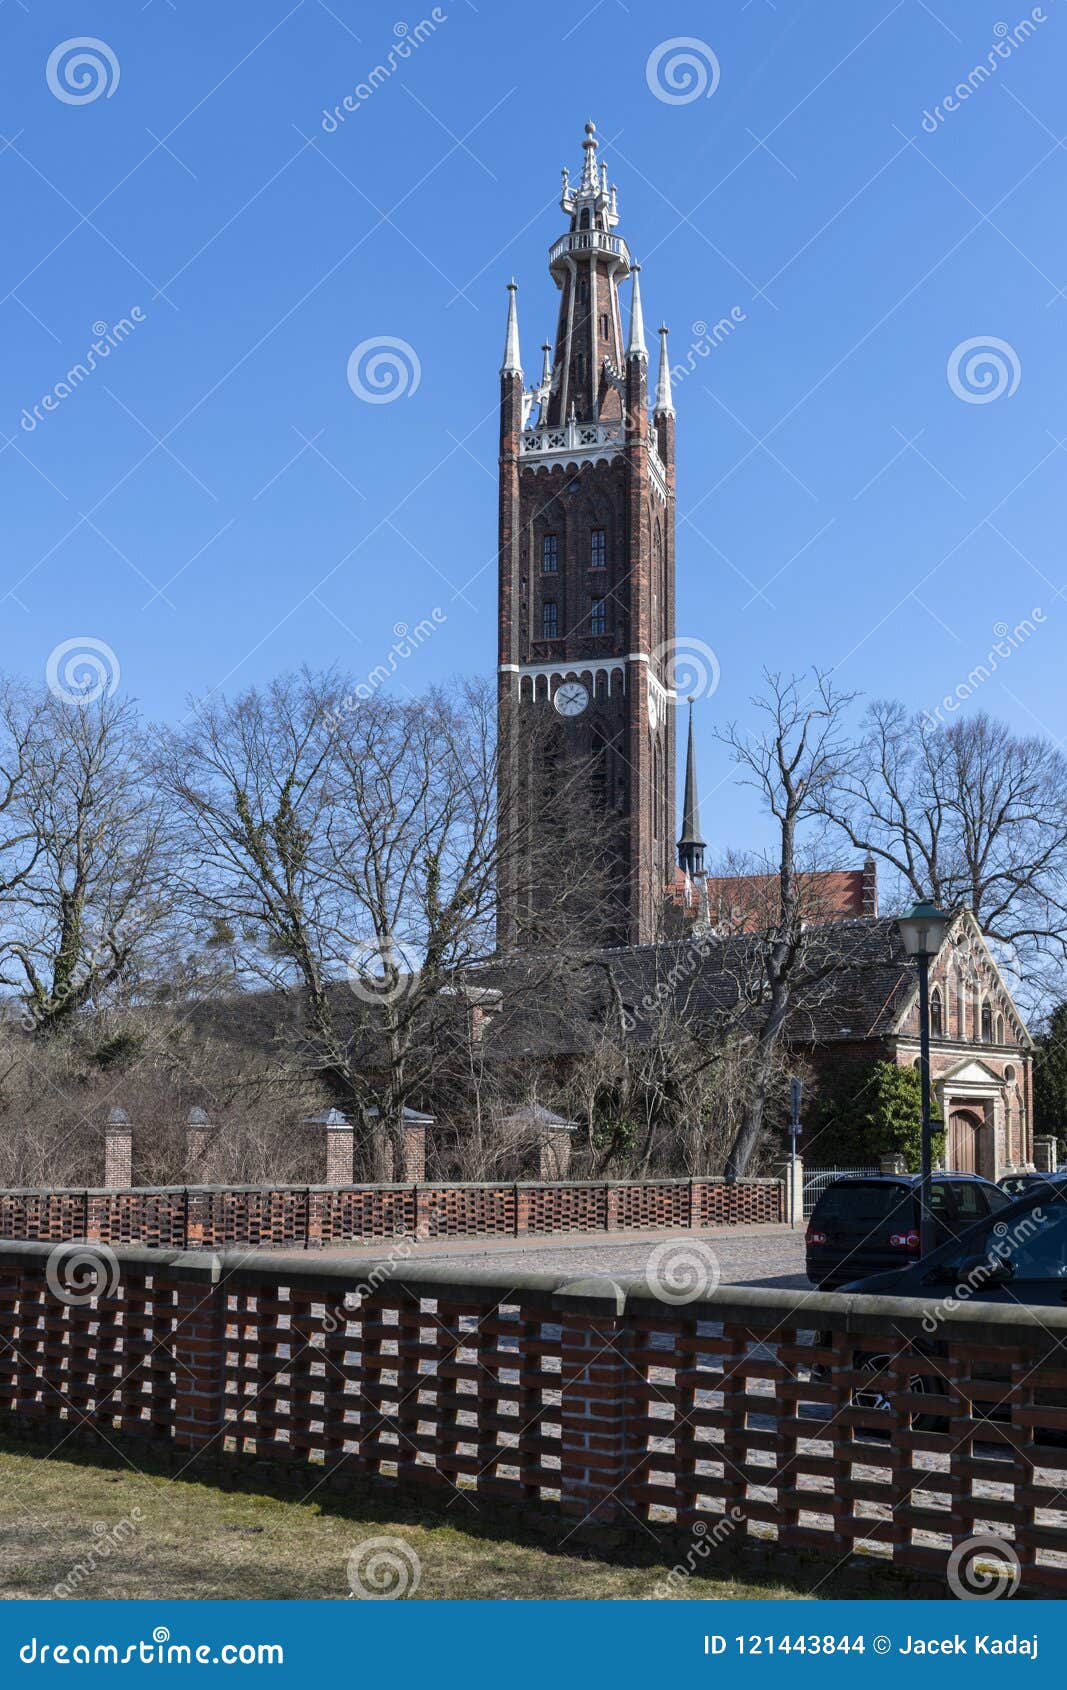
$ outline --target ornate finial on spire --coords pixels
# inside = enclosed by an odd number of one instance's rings
[[[632,285],[629,341],[627,349],[627,357],[640,356],[647,362],[648,352],[645,341],[643,315],[639,281],[640,265],[635,262],[632,268]]]
[[[598,189],[598,176],[596,155],[598,144],[596,137],[595,124],[590,119],[585,126],[585,138],[583,142],[584,156],[583,174],[581,184],[581,191],[595,194]]]
[[[653,415],[664,414],[674,415],[668,347],[668,330],[665,324],[659,328],[660,342],[660,359],[655,403]]]
[[[542,386],[551,383],[551,357],[552,347],[550,342],[546,340],[542,345],[543,359],[543,364],[541,378]]]
[[[522,374],[517,317],[516,299],[517,285],[513,278],[508,285],[509,298],[504,356],[500,374],[513,373]]]

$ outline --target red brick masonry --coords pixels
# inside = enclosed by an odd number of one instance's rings
[[[731,1185],[711,1179],[539,1184],[373,1185],[358,1187],[178,1187],[120,1190],[0,1191],[0,1240],[58,1241],[78,1238],[163,1248],[218,1248],[229,1244],[314,1247],[408,1235],[438,1238],[512,1237],[533,1234],[618,1231],[774,1223],[785,1219],[783,1182],[771,1179],[743,1180]]]
[[[232,1482],[235,1470],[308,1492],[382,1493],[437,1511],[467,1491],[480,1521],[505,1520],[569,1545],[594,1542],[605,1554],[658,1540],[668,1567],[731,1577],[754,1558],[771,1561],[779,1578],[808,1557],[869,1581],[872,1568],[901,1570],[900,1595],[947,1595],[951,1553],[972,1538],[1003,1540],[1001,1560],[1017,1566],[1024,1595],[1067,1596],[1067,1415],[1066,1310],[962,1304],[929,1335],[915,1306],[892,1299],[732,1287],[685,1305],[657,1300],[646,1281],[562,1281],[557,1273],[498,1274],[487,1268],[355,1262],[239,1251],[224,1254],[0,1242],[0,1424],[6,1436],[124,1446],[143,1461]],[[889,1356],[874,1407],[865,1357]]]

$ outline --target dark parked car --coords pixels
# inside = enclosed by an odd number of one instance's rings
[[[842,1285],[844,1292],[922,1300],[935,1320],[939,1309],[948,1314],[972,1301],[1061,1306],[1067,1301],[1067,1176],[1042,1181],[1040,1187],[1001,1207],[921,1259]],[[853,1390],[851,1400],[857,1408],[890,1411],[900,1378],[890,1371],[891,1353],[855,1350],[851,1363],[867,1379]],[[988,1400],[976,1395],[971,1405],[972,1416],[999,1424],[1011,1423],[1009,1367],[996,1360],[987,1366]],[[936,1336],[936,1323],[929,1337],[914,1338],[905,1347],[916,1356],[935,1359],[946,1354],[946,1345]],[[919,1366],[905,1385],[909,1393],[939,1395],[938,1376]],[[950,1421],[932,1408],[932,1413],[915,1416],[913,1428],[922,1431],[947,1432]],[[1063,1407],[1059,1388],[1037,1391],[1035,1406]],[[1044,1427],[1039,1441],[1059,1447],[1067,1440],[1067,1432]],[[834,1334],[824,1333],[823,1345],[834,1343]]]
[[[1038,1187],[1062,1177],[1060,1174],[1040,1172],[1026,1172],[1006,1175],[998,1183],[1001,1190],[1012,1199],[1024,1195],[1030,1195]]]
[[[1057,1306],[1067,1302],[1067,1177],[1043,1179],[1040,1187],[1028,1190],[1024,1195],[918,1261],[848,1283],[847,1291],[925,1299],[933,1303],[955,1296],[957,1300]]]
[[[829,1185],[818,1199],[806,1232],[806,1273],[812,1284],[829,1289],[900,1265],[918,1257],[920,1246],[918,1189],[920,1182],[918,1175],[845,1176]],[[932,1181],[931,1199],[935,1220],[935,1247],[955,1238],[978,1221],[1009,1206],[1011,1200],[993,1183],[971,1174],[938,1173]]]

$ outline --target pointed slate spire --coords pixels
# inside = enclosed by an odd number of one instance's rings
[[[634,263],[632,270],[633,283],[632,287],[629,341],[627,349],[627,357],[642,356],[647,363],[648,353],[645,341],[643,314],[640,290],[640,264]]]
[[[665,324],[659,328],[660,342],[660,357],[654,415],[665,414],[674,415],[668,347],[668,330]]]
[[[516,373],[522,375],[522,370],[519,346],[516,300],[517,285],[513,279],[508,285],[509,298],[504,358],[501,368],[500,374]]]
[[[690,699],[687,753],[681,837],[678,842],[678,865],[689,876],[697,877],[704,875],[704,855],[705,843],[700,836],[699,802],[698,798],[693,726],[692,699]]]

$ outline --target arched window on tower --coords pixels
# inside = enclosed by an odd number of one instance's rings
[[[930,1013],[931,1035],[936,1038],[942,1037],[944,1024],[943,1001],[940,987],[935,986],[931,994],[930,1003]]]
[[[584,230],[590,228],[590,209],[587,207],[582,210],[580,215],[579,228]]]
[[[993,1042],[993,1018],[991,1005],[984,1003],[981,1009],[981,1036],[982,1042],[989,1043]]]

